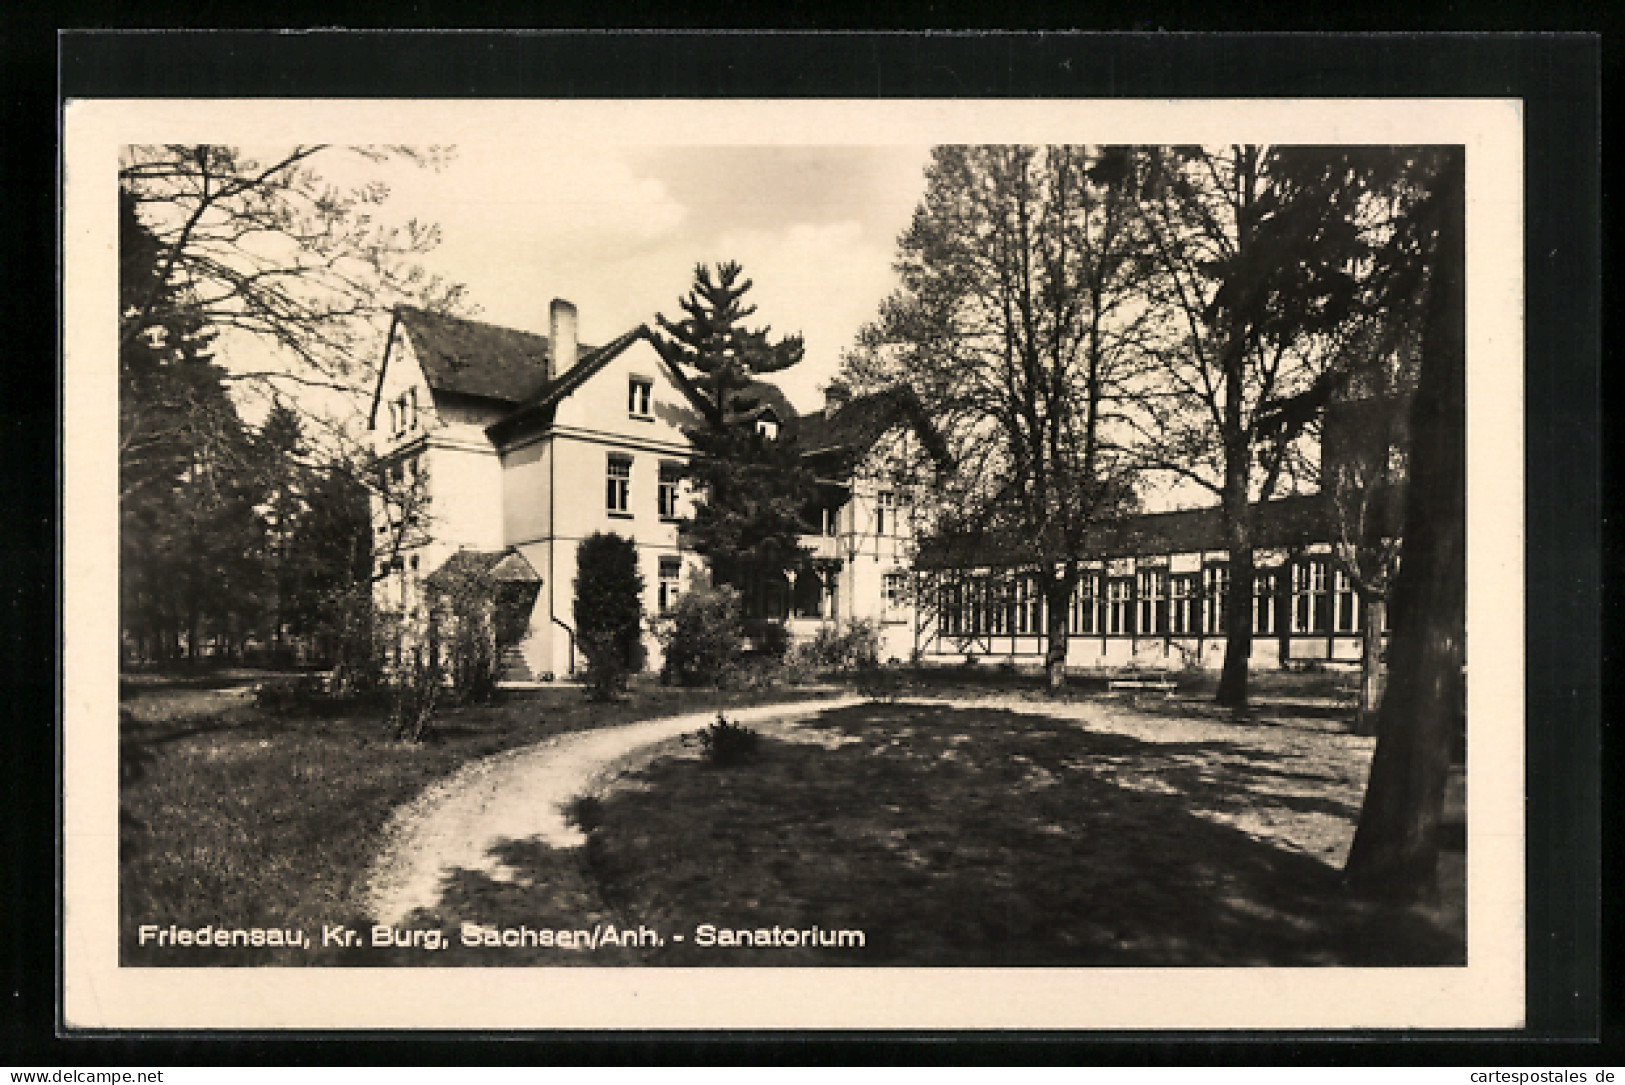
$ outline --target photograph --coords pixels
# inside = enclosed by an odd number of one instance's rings
[[[1515,1027],[1523,1015],[1522,389],[1519,111],[1509,102],[368,101],[69,102],[65,130],[65,1021],[84,1028]]]

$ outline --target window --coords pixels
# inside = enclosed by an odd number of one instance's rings
[[[1198,590],[1197,577],[1193,574],[1171,575],[1169,582],[1168,632],[1177,635],[1189,634],[1196,631],[1194,608]]]
[[[1292,632],[1297,633],[1325,632],[1327,627],[1327,562],[1322,559],[1313,559],[1293,565],[1292,573]]]
[[[954,582],[941,585],[939,592],[939,608],[941,631],[950,636],[963,634],[965,627],[964,593],[962,584]]]
[[[675,603],[680,589],[681,560],[677,557],[663,557],[659,558],[658,573],[657,602],[658,612],[663,614],[669,612]]]
[[[1225,633],[1224,611],[1229,587],[1229,568],[1223,565],[1210,565],[1203,569],[1203,632],[1213,636]]]
[[[682,468],[680,464],[668,460],[660,463],[657,502],[659,517],[664,520],[678,519],[678,499]]]
[[[1015,581],[1015,632],[1022,634],[1037,634],[1043,632],[1044,608],[1041,586],[1036,577],[1024,576]]]
[[[839,507],[824,507],[821,511],[821,524],[823,536],[832,537],[837,536],[839,529],[839,517],[840,511]]]
[[[1005,634],[1010,629],[1010,587],[1007,581],[1001,578],[989,580],[987,604],[987,632],[994,635]]]
[[[888,528],[895,529],[896,525],[896,494],[891,491],[881,491],[877,494],[876,535],[883,536],[888,535]]]
[[[1334,576],[1334,586],[1335,600],[1334,607],[1335,631],[1342,633],[1351,633],[1360,631],[1360,611],[1358,595],[1354,587],[1353,580],[1345,570],[1337,569]]]
[[[1165,602],[1167,591],[1167,573],[1165,569],[1147,569],[1138,571],[1138,632],[1142,634],[1159,634],[1165,631]]]
[[[1084,573],[1080,579],[1071,601],[1071,612],[1069,616],[1069,631],[1074,634],[1092,634],[1097,631],[1098,617],[1097,611],[1100,603],[1101,579],[1098,574]]]
[[[768,440],[776,440],[780,431],[780,424],[777,416],[770,411],[766,411],[756,421],[756,432]]]
[[[1257,570],[1254,577],[1252,610],[1253,631],[1255,635],[1273,635],[1279,632],[1278,601],[1281,586],[1279,570]]]
[[[606,508],[611,514],[630,515],[630,488],[632,461],[630,457],[612,454],[608,460],[606,498]]]
[[[417,420],[417,389],[413,387],[400,394],[390,405],[392,432],[394,436],[399,436],[415,428]]]
[[[628,415],[636,418],[652,418],[652,398],[653,382],[647,378],[634,376],[629,379],[628,392]]]
[[[1107,633],[1112,634],[1126,634],[1132,632],[1132,581],[1125,577],[1114,577],[1108,581],[1108,618]]]
[[[883,577],[883,593],[885,608],[890,611],[902,608],[906,601],[906,575],[901,572],[887,572]]]

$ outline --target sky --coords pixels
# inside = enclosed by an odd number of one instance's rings
[[[834,375],[843,351],[893,287],[896,243],[923,191],[926,146],[571,146],[562,161],[546,142],[458,144],[449,163],[436,170],[401,161],[381,165],[336,157],[321,169],[334,182],[383,179],[392,189],[380,217],[439,223],[442,243],[421,261],[428,270],[467,287],[467,302],[482,321],[546,334],[550,299],[561,296],[577,305],[582,343],[598,345],[662,313],[676,320],[696,264],[737,260],[755,285],[747,297],[760,307],[748,324],[805,336],[805,361],[775,378],[800,410],[821,405],[820,387]]]

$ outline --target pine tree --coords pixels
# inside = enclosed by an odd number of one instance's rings
[[[679,303],[687,316],[676,322],[659,315],[662,351],[670,361],[698,372],[706,424],[688,434],[696,454],[686,473],[701,496],[683,529],[696,550],[710,561],[714,582],[733,586],[752,598],[755,586],[803,566],[812,555],[798,540],[807,530],[805,515],[817,492],[815,479],[802,460],[787,418],[772,416],[756,378],[796,365],[805,351],[799,334],[772,340],[769,328],[748,329],[742,323],[757,311],[743,299],[753,285],[734,261],[713,268],[697,265],[693,288]]]
[[[665,334],[661,341],[669,359],[699,371],[706,396],[707,424],[717,430],[750,413],[760,402],[747,391],[755,377],[789,368],[801,361],[805,348],[800,335],[787,336],[774,343],[769,338],[771,328],[748,329],[739,325],[756,312],[756,305],[744,305],[743,296],[754,286],[751,279],[740,280],[742,266],[732,261],[720,264],[714,271],[705,264],[696,265],[694,287],[678,303],[688,315],[676,323],[659,314],[656,319]]]

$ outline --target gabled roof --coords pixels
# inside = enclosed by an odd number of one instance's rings
[[[795,435],[805,456],[816,456],[840,453],[861,456],[897,424],[905,422],[913,426],[930,452],[941,461],[947,461],[947,449],[912,390],[903,385],[855,398],[831,413],[823,412],[801,416],[796,420]]]
[[[1091,560],[1133,556],[1156,556],[1226,549],[1221,508],[1213,507],[1136,515],[1116,524],[1102,525],[1087,535],[1082,553]],[[1330,540],[1333,524],[1325,496],[1316,494],[1283,498],[1256,505],[1255,546],[1260,549],[1287,549]],[[1024,566],[1036,561],[1028,540],[984,533],[980,535],[941,536],[922,541],[918,561],[919,567],[939,569]]]
[[[410,341],[432,391],[447,392],[518,404],[536,395],[546,383],[550,345],[547,337],[464,318],[433,313],[405,305],[397,308],[398,324]],[[583,346],[580,353],[587,355],[593,349]]]
[[[543,385],[514,411],[486,428],[486,433],[494,442],[501,444],[527,423],[542,418],[561,400],[576,390],[639,339],[653,341],[647,325],[640,325],[603,346],[581,355],[576,365],[557,379]]]
[[[470,576],[499,582],[520,583],[540,583],[542,578],[528,560],[516,549],[510,547],[504,550],[490,551],[460,550],[427,577],[425,581],[434,587],[457,577]]]

